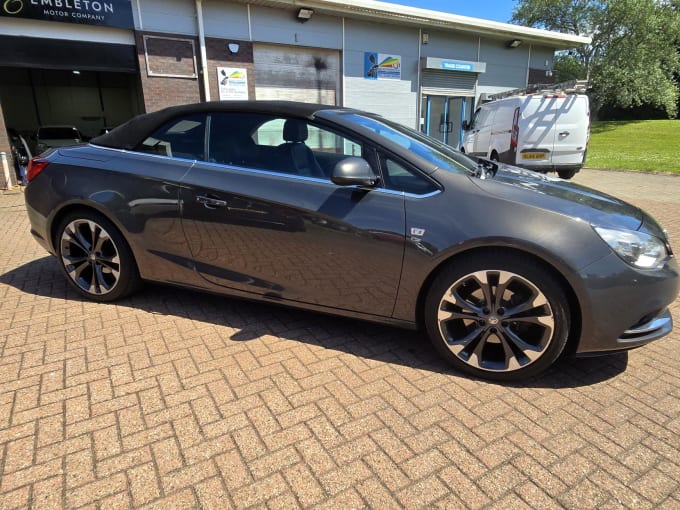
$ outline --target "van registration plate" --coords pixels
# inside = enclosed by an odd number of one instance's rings
[[[543,152],[531,152],[527,153],[522,153],[520,157],[524,160],[539,160],[546,159],[547,154]]]

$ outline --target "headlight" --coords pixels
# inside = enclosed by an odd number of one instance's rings
[[[654,268],[660,265],[662,261],[666,259],[668,255],[664,242],[657,237],[636,231],[610,229],[599,227],[593,227],[599,236],[626,262],[636,267],[646,269]]]

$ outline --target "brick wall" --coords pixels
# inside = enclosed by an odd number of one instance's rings
[[[253,45],[251,42],[226,39],[206,38],[206,51],[209,82],[210,94],[212,100],[219,100],[219,96],[217,70],[218,67],[232,67],[245,68],[247,72],[249,95],[249,99],[255,99],[255,82],[253,58]],[[236,55],[232,55],[227,47],[230,42],[239,43],[239,50]]]
[[[142,88],[146,112],[156,111],[169,106],[198,102],[203,100],[202,88],[199,78],[200,61],[198,47],[198,39],[187,36],[146,32],[136,32],[136,41],[139,63]],[[144,35],[153,36],[147,40],[145,53]],[[192,51],[189,40],[194,40],[194,51]],[[162,76],[162,74],[182,75],[178,77]],[[194,68],[194,52],[196,64]],[[178,41],[172,39],[183,39]]]

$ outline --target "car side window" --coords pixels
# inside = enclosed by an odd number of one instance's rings
[[[205,114],[195,114],[176,118],[166,123],[155,131],[142,142],[135,150],[143,152],[178,158],[204,160],[205,156]]]
[[[430,193],[439,189],[436,185],[426,177],[389,157],[384,157],[382,166],[384,176],[385,188],[393,190],[418,195],[422,195]]]
[[[208,154],[208,160],[212,162],[307,177],[330,179],[333,169],[337,162],[348,156],[362,156],[362,145],[354,140],[303,119],[257,114],[220,112],[211,114]]]

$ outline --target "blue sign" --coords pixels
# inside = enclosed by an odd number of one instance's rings
[[[469,62],[454,61],[446,60],[441,62],[441,69],[447,70],[469,72],[473,72],[473,64]]]

